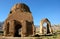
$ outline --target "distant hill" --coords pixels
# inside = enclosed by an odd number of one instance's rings
[[[2,26],[4,22],[0,22],[0,31],[1,31],[3,26]]]

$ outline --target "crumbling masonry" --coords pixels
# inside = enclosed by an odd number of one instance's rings
[[[35,34],[35,28],[33,20],[32,14],[29,8],[26,4],[22,3],[18,4],[17,4],[12,7],[7,19],[5,21],[3,26],[4,36],[15,37],[21,37],[34,36]],[[47,34],[52,33],[53,33],[53,30],[52,30],[50,21],[46,18],[44,19],[42,19],[40,23],[40,34],[44,34],[44,32],[43,25],[45,21],[47,24],[47,33],[46,31]]]
[[[4,36],[19,37],[24,37],[32,35],[36,34],[35,33],[34,25],[33,18],[28,6],[26,4],[20,3],[21,4],[17,4],[13,6],[8,17],[5,21],[3,27],[4,32]]]
[[[43,26],[44,22],[47,23],[47,27],[46,25],[47,29],[47,30],[46,34],[53,33],[53,30],[52,30],[50,21],[46,18],[44,19],[42,19],[40,23],[40,34],[44,34],[44,30]]]

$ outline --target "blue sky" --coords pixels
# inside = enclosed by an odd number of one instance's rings
[[[29,6],[30,10],[32,13],[32,15],[34,19],[33,18],[34,22],[35,25],[40,25],[40,21],[44,18],[48,18],[52,25],[53,24],[60,24],[60,0],[0,0],[0,20],[1,22],[5,21],[10,11],[10,10],[14,4],[19,3],[24,3]]]

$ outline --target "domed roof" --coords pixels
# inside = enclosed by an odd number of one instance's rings
[[[11,10],[12,11],[19,9],[20,11],[25,12],[30,12],[30,10],[28,6],[26,4],[22,3],[17,3],[19,4],[14,5]]]

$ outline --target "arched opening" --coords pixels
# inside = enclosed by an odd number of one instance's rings
[[[50,34],[51,32],[51,25],[50,21],[46,18],[44,19],[42,19],[40,23],[40,34]],[[45,33],[44,31],[45,28]]]
[[[8,21],[7,26],[7,34],[9,34],[9,27],[10,25]]]
[[[44,34],[46,34],[50,33],[49,26],[50,25],[46,22],[43,23]]]
[[[22,26],[21,23],[20,23],[16,21],[15,24],[15,32],[14,37],[21,37],[21,30]],[[20,34],[19,35],[19,33],[20,33]]]
[[[45,21],[43,24],[44,34],[48,33],[47,32],[47,23]]]

